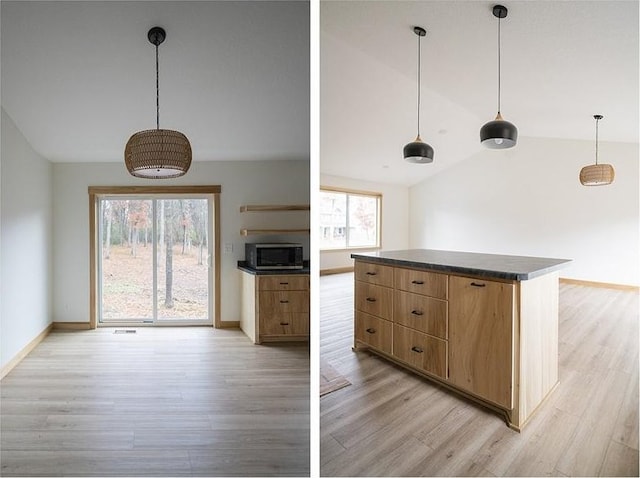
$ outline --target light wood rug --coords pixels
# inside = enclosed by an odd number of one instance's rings
[[[330,365],[326,361],[321,361],[320,380],[320,395],[321,397],[335,391],[343,388],[352,384],[346,378],[341,375]]]

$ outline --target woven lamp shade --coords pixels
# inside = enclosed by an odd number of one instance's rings
[[[582,168],[579,175],[581,184],[586,186],[607,185],[613,182],[615,175],[614,168],[609,164],[592,164],[594,165],[589,165]]]
[[[178,177],[184,175],[188,170],[191,164],[192,158],[191,146],[186,136],[178,131],[162,129],[152,129],[138,132],[132,135],[125,146],[125,164],[130,174],[137,177],[156,179],[165,179]]]

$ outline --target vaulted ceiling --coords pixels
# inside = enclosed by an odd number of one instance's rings
[[[496,113],[497,81],[497,20],[492,14],[493,1],[326,1],[320,3],[320,169],[322,173],[407,185],[414,184],[480,151],[479,130],[484,123],[493,119]],[[502,20],[502,112],[505,118],[517,125],[520,137],[531,137],[594,140],[594,113],[604,114],[600,129],[600,141],[638,142],[638,1],[507,1],[508,17]],[[422,82],[421,131],[423,140],[435,148],[435,162],[428,165],[406,164],[402,157],[402,147],[416,137],[416,116],[417,36],[413,33],[413,25],[423,26],[428,32],[422,41]]]
[[[139,130],[156,128],[155,47],[146,39],[149,28],[158,25],[166,30],[168,39],[159,47],[160,85],[160,127],[183,131],[191,141],[195,161],[275,159],[309,159],[309,6],[308,2],[106,1],[1,1],[1,54],[2,106],[37,151],[52,162],[122,161],[124,147],[130,135]]]

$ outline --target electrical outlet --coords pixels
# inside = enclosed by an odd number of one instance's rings
[[[225,243],[224,246],[224,252],[227,253],[232,253],[233,251],[233,243]]]

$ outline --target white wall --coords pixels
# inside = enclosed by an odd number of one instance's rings
[[[600,142],[599,162],[613,164],[617,176],[611,186],[586,187],[579,184],[578,175],[581,167],[594,162],[594,143],[590,141],[521,138],[516,148],[505,151],[483,151],[410,189],[410,247],[566,258],[573,259],[573,264],[561,272],[561,277],[592,281],[634,285],[640,285],[639,262],[639,144],[628,144]]]
[[[52,234],[52,165],[34,151],[3,108],[1,114],[1,148],[0,251],[0,284],[2,301],[0,305],[0,362],[3,367],[23,348],[51,324]]]
[[[382,249],[389,250],[407,249],[409,241],[409,187],[373,182],[363,181],[356,179],[320,174],[320,186],[329,186],[364,191],[382,193],[382,222],[381,241]],[[353,267],[353,261],[350,257],[351,251],[321,251],[320,256],[320,270],[349,267]],[[358,251],[367,251],[363,249]]]
[[[221,208],[221,320],[235,321],[240,319],[240,279],[236,268],[238,260],[244,260],[244,243],[270,240],[302,242],[305,247],[305,257],[309,255],[309,235],[240,237],[240,229],[244,227],[263,228],[269,220],[271,227],[290,228],[309,227],[308,214],[297,212],[265,213],[239,213],[240,206],[246,204],[309,204],[309,161],[298,161],[269,161],[193,162],[189,172],[184,177],[171,180],[162,180],[162,185],[221,185],[222,190],[220,198]],[[54,245],[55,249],[53,315],[55,321],[89,322],[89,217],[88,186],[115,186],[161,184],[157,181],[137,179],[129,175],[123,163],[56,163],[53,168],[54,188]],[[224,253],[224,243],[233,244],[233,253]]]

